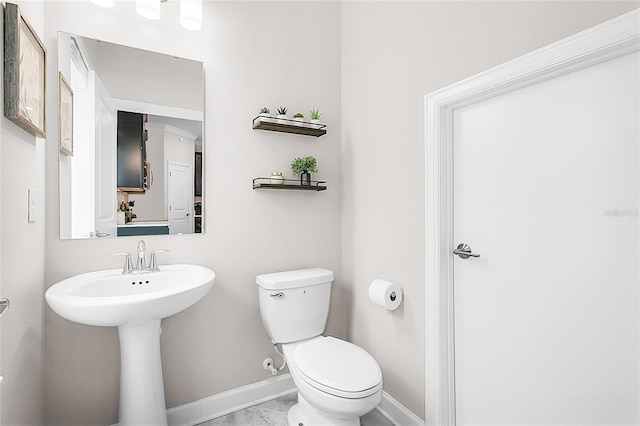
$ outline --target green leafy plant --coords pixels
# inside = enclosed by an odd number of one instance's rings
[[[297,113],[293,115],[293,118],[304,118],[304,115],[301,113]]]
[[[260,109],[260,114],[268,114],[270,113],[270,109],[266,107],[264,107]]]
[[[300,174],[304,172],[313,173],[318,173],[316,158],[312,156],[308,156],[303,158],[296,158],[292,161],[291,166],[292,174],[296,175]]]
[[[286,115],[287,111],[287,107],[280,106],[277,110],[277,114],[280,115]]]
[[[310,115],[311,119],[316,120],[318,120],[322,115],[322,113],[318,112],[320,111],[316,109],[312,109],[310,112]]]

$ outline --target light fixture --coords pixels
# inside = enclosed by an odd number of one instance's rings
[[[180,11],[180,22],[183,27],[189,30],[193,31],[197,31],[201,29],[202,23],[202,0],[181,0]]]
[[[99,6],[104,7],[113,7],[114,5],[114,1],[112,0],[89,0],[93,3]]]
[[[161,0],[136,0],[136,9],[137,13],[144,17],[148,19],[155,20],[159,19],[161,15]]]
[[[183,27],[194,32],[200,30],[202,26],[203,4],[203,0],[180,0],[180,22]],[[155,20],[160,19],[161,13],[161,4],[169,0],[136,0],[136,12],[147,19]],[[114,7],[114,0],[89,0],[95,4],[104,7]]]

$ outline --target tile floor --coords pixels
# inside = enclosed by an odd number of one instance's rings
[[[292,394],[229,414],[200,424],[197,426],[287,426],[287,413],[290,407],[294,405],[297,401],[297,392]],[[376,410],[374,410],[361,418],[361,426],[392,426],[394,425]]]

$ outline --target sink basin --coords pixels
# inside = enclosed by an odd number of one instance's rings
[[[149,425],[160,426],[167,425],[160,347],[160,329],[161,319],[184,310],[201,299],[211,287],[215,279],[215,273],[208,268],[196,265],[179,264],[162,266],[160,271],[123,275],[120,269],[93,272],[77,275],[54,284],[45,293],[46,301],[57,314],[68,320],[87,325],[98,326],[117,326],[120,344],[120,399],[119,426]]]
[[[197,265],[182,264],[162,266],[160,271],[123,275],[121,269],[99,271],[77,275],[59,282],[48,289],[45,295],[48,304],[56,313],[64,318],[81,324],[97,326],[119,326],[124,324],[168,317],[189,307],[202,298],[211,287],[215,278],[215,273],[210,269]]]

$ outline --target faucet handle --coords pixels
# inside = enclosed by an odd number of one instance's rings
[[[167,253],[171,251],[169,250],[156,250],[151,253],[151,256],[148,268],[151,271],[160,271],[159,266],[156,259],[156,254],[159,253]]]
[[[113,253],[110,255],[115,256],[121,255],[125,256],[125,263],[123,269],[122,274],[128,274],[132,272],[133,270],[133,266],[132,259],[130,254],[126,252],[116,252],[118,253]]]

